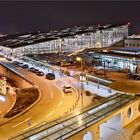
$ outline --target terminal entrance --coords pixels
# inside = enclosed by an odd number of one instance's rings
[[[114,137],[112,135],[114,134],[122,128],[121,125],[121,114],[117,114],[119,115],[113,117],[104,123],[100,125],[100,140],[110,140]]]

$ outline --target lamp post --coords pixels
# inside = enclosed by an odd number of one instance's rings
[[[104,59],[103,63],[104,75],[105,77],[105,71],[106,65],[106,61]]]
[[[83,108],[83,92],[84,86],[84,82],[86,82],[86,76],[83,72],[83,59],[80,57],[76,57],[76,60],[81,63],[81,69],[80,67],[81,71],[80,77],[81,87],[81,102]]]
[[[76,61],[80,62],[81,64],[81,68],[80,69],[82,73],[83,70],[83,61],[81,57],[76,57]]]

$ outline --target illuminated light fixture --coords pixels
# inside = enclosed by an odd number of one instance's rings
[[[81,120],[77,122],[80,124],[82,124],[82,120]]]
[[[135,56],[134,58],[133,56],[133,60],[136,60]]]
[[[127,24],[128,24],[129,27],[131,24],[130,20]]]
[[[76,60],[80,62],[81,60],[82,62],[82,58],[80,57],[76,57]]]
[[[109,52],[107,50],[103,50],[103,52]]]

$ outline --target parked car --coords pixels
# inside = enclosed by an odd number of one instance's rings
[[[38,69],[34,69],[33,71],[32,69],[32,72],[37,73],[40,71]]]
[[[41,71],[38,71],[36,74],[39,76],[43,76],[45,74]]]
[[[25,69],[29,67],[27,64],[23,64],[22,67],[23,68]]]
[[[13,62],[14,65],[17,65],[21,62],[16,61]]]
[[[63,87],[63,91],[66,93],[71,93],[72,91],[71,90],[71,86],[70,85],[66,85]]]
[[[51,73],[47,73],[46,75],[46,79],[53,80],[55,79],[55,74]]]
[[[36,69],[34,67],[30,67],[28,70],[32,72]]]
[[[17,65],[20,67],[22,67],[23,63],[21,62]]]

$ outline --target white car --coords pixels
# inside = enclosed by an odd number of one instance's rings
[[[70,85],[66,85],[63,87],[63,91],[66,93],[71,93],[72,91],[71,90],[71,86]]]

